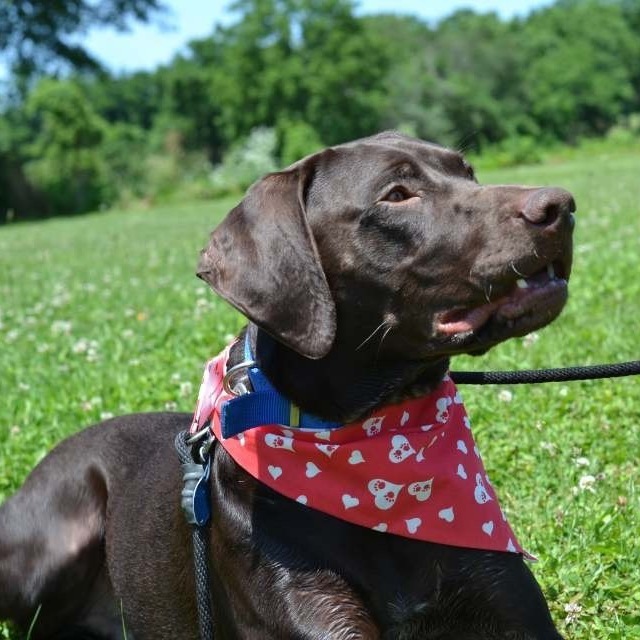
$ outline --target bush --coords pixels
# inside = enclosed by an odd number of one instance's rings
[[[241,192],[266,173],[272,172],[278,169],[276,158],[277,137],[274,129],[260,127],[252,130],[246,140],[234,146],[224,157],[222,163],[216,166],[210,174],[210,182],[213,191],[213,195],[217,196]]]
[[[306,122],[285,120],[280,123],[278,127],[278,136],[281,162],[283,166],[287,166],[306,156],[311,154],[319,150],[325,146],[314,128]]]
[[[93,109],[79,86],[71,80],[44,79],[32,91],[26,103],[26,114],[32,120],[35,131],[34,141],[26,151],[31,160],[25,167],[29,179],[48,196],[53,212],[67,214],[83,212],[100,207],[110,198],[107,168],[99,149],[105,137],[108,125]]]

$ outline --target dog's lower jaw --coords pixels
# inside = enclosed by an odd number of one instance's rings
[[[349,359],[344,358],[345,348],[333,348],[326,357],[316,360],[305,358],[277,341],[264,331],[251,324],[247,329],[251,346],[257,363],[275,387],[302,410],[327,420],[348,423],[364,418],[378,407],[425,395],[436,388],[446,374],[449,366],[449,358],[442,356],[429,360],[414,360],[377,362],[374,354],[353,350]],[[243,359],[243,346],[245,331],[231,352],[230,364],[235,364]]]

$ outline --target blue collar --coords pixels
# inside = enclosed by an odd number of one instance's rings
[[[232,398],[223,404],[221,410],[221,431],[223,438],[228,438],[239,434],[246,430],[259,426],[277,424],[293,428],[298,428],[312,430],[321,430],[334,429],[344,425],[340,423],[327,421],[310,414],[301,411],[298,407],[276,390],[258,366],[254,365],[247,368],[248,376],[254,391]],[[246,363],[254,361],[247,330],[244,346],[244,355]]]

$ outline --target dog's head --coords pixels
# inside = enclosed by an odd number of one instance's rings
[[[558,188],[479,185],[468,162],[457,152],[395,133],[385,133],[315,153],[281,172],[270,174],[254,185],[243,200],[214,231],[201,256],[198,272],[218,293],[276,339],[307,358],[323,358],[337,346],[355,351],[374,349],[376,358],[428,359],[463,352],[481,352],[510,337],[522,336],[551,322],[566,303],[571,260],[574,201],[570,193]]]

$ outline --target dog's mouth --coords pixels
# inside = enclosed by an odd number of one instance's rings
[[[506,330],[510,336],[524,335],[549,323],[560,313],[568,297],[568,270],[560,260],[546,265],[529,276],[523,276],[514,281],[507,294],[479,306],[452,309],[441,314],[436,318],[435,327],[437,335],[458,340],[473,336],[491,338],[496,331],[502,333]]]

